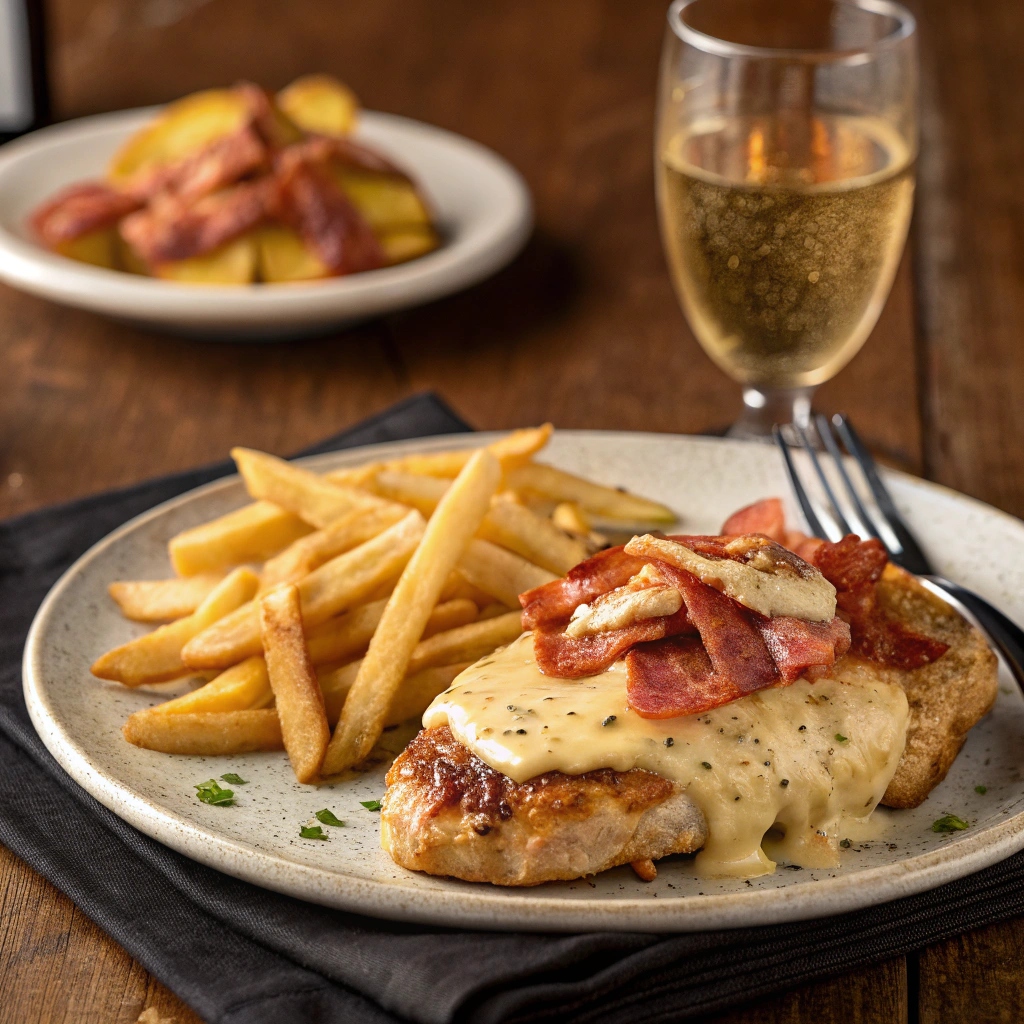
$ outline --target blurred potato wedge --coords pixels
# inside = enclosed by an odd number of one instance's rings
[[[402,228],[383,233],[378,237],[388,265],[394,265],[422,257],[440,246],[440,238],[430,226]]]
[[[426,204],[413,183],[409,180],[398,176],[352,170],[346,167],[335,166],[333,176],[335,181],[347,195],[375,232],[380,233],[403,228],[425,228],[430,226],[431,220]]]
[[[108,269],[118,269],[118,234],[116,226],[96,230],[57,244],[54,250],[60,254],[76,261]]]
[[[250,118],[250,109],[244,96],[232,89],[211,89],[189,95],[165,107],[150,124],[131,137],[114,156],[108,168],[108,181],[118,187],[126,187],[137,175],[177,161],[221,138],[240,130]]]
[[[187,284],[216,285],[235,285],[252,283],[256,279],[258,252],[256,231],[247,233],[208,253],[181,260],[163,263],[152,268],[153,275],[162,279]]]
[[[293,229],[279,225],[267,225],[260,230],[258,243],[259,251],[259,278],[268,283],[278,283],[321,279],[330,276],[330,270]]]
[[[325,74],[309,74],[296,79],[277,94],[276,103],[295,125],[306,131],[328,136],[345,136],[353,130],[356,124],[359,106],[356,96],[348,87],[333,77]]]

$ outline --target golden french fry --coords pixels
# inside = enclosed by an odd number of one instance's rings
[[[473,455],[432,514],[419,544],[396,585],[348,697],[324,761],[324,772],[331,775],[355,764],[367,756],[381,734],[389,706],[406,672],[407,664],[446,581],[481,522],[501,479],[501,464],[486,450]]]
[[[460,473],[470,458],[479,449],[467,448],[459,450],[413,455],[366,466],[354,470],[346,469],[328,472],[325,478],[331,481],[352,486],[361,486],[384,470],[452,479]],[[536,428],[527,428],[514,431],[488,446],[487,450],[502,463],[503,469],[511,468],[525,461],[546,445],[553,431],[553,426],[549,423]]]
[[[500,602],[493,602],[482,607],[477,617],[477,621],[483,621],[488,619],[492,619],[514,610]]]
[[[458,563],[458,571],[467,581],[511,608],[517,607],[519,594],[557,578],[554,574],[505,549],[485,540],[473,539]]]
[[[302,783],[311,782],[317,777],[330,737],[322,693],[305,642],[299,592],[295,584],[283,584],[260,599],[261,632],[270,684],[273,691],[285,747],[297,780]]]
[[[408,513],[399,505],[387,505],[379,508],[353,510],[328,526],[299,539],[278,555],[266,562],[261,573],[261,591],[266,591],[281,583],[296,582],[333,558],[373,538],[400,520]]]
[[[366,604],[343,615],[320,624],[307,632],[307,642],[313,664],[319,665],[351,658],[365,651],[382,616],[388,600],[384,599]],[[466,599],[456,599],[437,604],[433,610],[424,629],[424,637],[474,621],[477,617],[477,605]]]
[[[504,498],[495,498],[481,525],[479,536],[509,549],[561,576],[588,556],[587,545],[580,539],[568,536],[551,522],[518,502]],[[373,486],[377,494],[420,510],[425,515],[431,515],[450,483],[441,478],[390,470],[383,470],[376,475]]]
[[[216,756],[258,751],[279,750],[283,748],[282,730],[275,709],[163,714],[156,709],[133,713],[122,728],[125,739],[136,746],[165,753]]]
[[[373,484],[373,489],[378,495],[417,509],[426,516],[431,515],[451,483],[443,478],[392,470],[383,470],[376,475]]]
[[[421,514],[413,509],[397,523],[363,544],[332,559],[303,578],[298,584],[304,621],[309,628],[334,615],[363,603],[378,589],[398,578],[423,534],[425,523]],[[258,609],[255,602],[250,602],[189,641],[180,654],[190,668],[226,668],[245,658],[262,652]]]
[[[558,503],[576,502],[589,513],[617,520],[644,522],[669,523],[677,521],[676,515],[666,506],[615,488],[604,486],[547,465],[533,462],[526,462],[508,470],[506,474],[506,486],[515,490],[531,492]]]
[[[585,537],[591,532],[591,522],[586,513],[577,502],[562,502],[555,506],[551,516],[553,523],[560,529]]]
[[[214,572],[249,562],[261,562],[275,555],[301,537],[311,532],[312,528],[299,517],[269,502],[258,501],[206,523],[178,534],[169,543],[169,554],[174,571],[181,576],[190,576],[206,572]]]
[[[120,682],[131,687],[178,678],[188,671],[182,659],[182,649],[187,642],[252,598],[258,585],[258,578],[249,568],[237,568],[218,584],[192,615],[161,627],[102,655],[92,666],[91,671],[96,677]]]
[[[385,727],[399,724],[411,718],[421,716],[434,698],[449,686],[456,676],[469,666],[471,662],[427,668],[413,675],[406,676],[388,708],[385,720]],[[362,664],[361,659],[321,676],[321,681],[329,723],[333,726],[337,723],[346,698]]]
[[[221,574],[205,573],[189,577],[147,581],[120,581],[109,584],[108,592],[126,618],[134,621],[157,622],[178,619],[192,614],[222,578]]]
[[[479,609],[493,602],[494,597],[470,583],[456,569],[451,573],[443,588],[440,600],[446,601],[458,598],[463,598],[473,601]]]
[[[304,468],[263,452],[237,447],[230,451],[248,491],[254,498],[267,500],[298,515],[314,527],[322,529],[354,509],[380,507],[385,503],[381,499],[366,492],[334,483]]]
[[[496,617],[474,622],[441,632],[421,641],[414,650],[408,664],[408,673],[412,674],[434,666],[462,662],[473,662],[501,646],[509,644],[523,634],[520,611],[511,611]]]
[[[581,539],[569,536],[550,521],[538,515],[525,506],[513,501],[503,499],[494,501],[479,531],[479,536],[519,554],[531,562],[559,575],[564,575],[574,566],[588,557],[587,546]]]
[[[169,714],[241,711],[267,707],[274,700],[268,677],[265,660],[261,657],[252,657],[224,671],[198,689],[177,698],[169,700],[151,709],[152,713]]]

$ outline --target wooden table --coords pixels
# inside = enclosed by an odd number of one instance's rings
[[[222,457],[232,443],[288,454],[413,392],[433,388],[477,428],[502,428],[552,419],[557,426],[697,432],[728,424],[740,408],[736,388],[714,369],[691,338],[672,294],[656,230],[652,183],[653,102],[665,2],[510,0],[484,5],[467,0],[382,0],[360,5],[300,0],[165,0],[52,0],[50,11],[56,110],[63,117],[169,99],[196,88],[249,76],[272,88],[307,70],[322,69],[346,78],[370,107],[399,112],[456,130],[495,148],[523,171],[536,197],[537,231],[514,265],[470,292],[327,339],[259,347],[205,344],[148,334],[0,288],[0,517]],[[920,0],[924,74],[920,193],[913,242],[875,335],[855,361],[818,395],[821,409],[849,411],[875,448],[891,462],[1024,515],[1024,349],[1018,332],[1024,321],[1024,66],[1024,9],[1017,0]],[[0,848],[0,1023],[126,1024],[135,1020],[193,1022],[199,1019],[41,878]],[[731,1022],[1009,1022],[1024,1017],[1024,922],[1017,919],[715,1018]]]

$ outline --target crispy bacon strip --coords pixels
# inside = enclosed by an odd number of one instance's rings
[[[125,240],[146,263],[151,266],[201,255],[210,252],[261,223],[271,212],[276,202],[276,187],[273,179],[264,178],[237,185],[228,190],[205,197],[189,206],[177,197],[165,195],[122,221],[120,231]]]
[[[622,545],[602,551],[571,569],[565,577],[525,592],[518,597],[523,608],[522,620],[524,631],[555,623],[567,623],[574,610],[581,604],[590,602],[599,596],[624,585],[646,565],[646,559],[625,554]]]
[[[626,654],[627,674],[627,695],[629,706],[643,718],[660,719],[700,713],[730,702],[744,696],[744,692],[715,672],[707,652],[698,638],[678,637],[635,646]]]
[[[325,174],[316,164],[303,159],[300,146],[292,147],[280,154],[277,163],[277,180],[280,186],[282,219],[293,227],[333,274],[342,275],[383,267],[385,261],[383,250],[368,223],[344,193]]]
[[[198,151],[168,165],[145,169],[132,178],[124,190],[144,202],[163,191],[172,192],[185,201],[197,199],[237,182],[246,176],[269,166],[269,151],[253,127],[247,125],[238,131],[212,142]]]
[[[409,180],[409,175],[383,155],[364,145],[347,138],[329,138],[325,136],[312,136],[289,148],[304,162],[317,164],[332,163],[342,164],[353,169]]]
[[[884,546],[876,539],[863,541],[853,535],[848,535],[837,543],[822,543],[814,555],[815,563],[824,576],[837,588],[837,606],[851,625],[851,650],[854,654],[877,663],[905,670],[919,668],[936,660],[948,650],[947,644],[908,629],[899,622],[889,618],[879,604],[876,585],[889,561]]]
[[[780,498],[767,498],[745,507],[732,514],[723,525],[721,532],[725,535],[736,535],[760,533],[785,546],[787,537],[784,508]]]
[[[539,628],[534,631],[534,653],[542,673],[562,678],[581,678],[597,674],[612,665],[624,652],[638,644],[695,631],[684,609],[674,615],[643,620],[624,627],[576,638],[566,635],[559,627]]]
[[[663,581],[679,589],[690,621],[696,628],[716,674],[721,680],[727,680],[744,694],[775,684],[780,677],[767,646],[746,612],[737,602],[702,582],[694,574],[662,562],[653,562]]]
[[[812,622],[788,616],[768,618],[753,615],[754,623],[769,651],[783,681],[789,683],[806,674],[820,675],[849,650],[851,641],[850,626],[837,616],[827,623]]]
[[[136,198],[119,192],[100,182],[86,182],[66,188],[33,212],[30,221],[33,231],[47,248],[56,248],[60,243],[70,241],[89,233],[112,225],[139,207],[140,203]]]

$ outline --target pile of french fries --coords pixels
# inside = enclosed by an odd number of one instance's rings
[[[470,664],[521,634],[518,594],[564,574],[607,541],[595,528],[651,528],[674,521],[674,513],[658,503],[575,476],[533,460],[553,432],[547,425],[513,432],[487,447],[417,455],[321,474],[258,451],[236,448],[232,454],[253,503],[175,536],[168,544],[174,578],[111,583],[110,594],[128,620],[164,623],[149,633],[103,654],[91,667],[94,675],[132,688],[190,677],[202,682],[197,689],[130,716],[123,729],[127,741],[164,753],[218,755],[285,749],[298,781],[312,783],[365,762],[385,728],[418,716]]]

